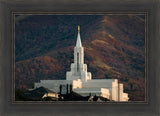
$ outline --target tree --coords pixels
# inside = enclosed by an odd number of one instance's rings
[[[70,93],[72,93],[72,84],[70,84]]]
[[[62,85],[59,86],[60,92],[60,96],[62,93]]]
[[[68,83],[66,88],[67,90],[67,96],[68,94]]]

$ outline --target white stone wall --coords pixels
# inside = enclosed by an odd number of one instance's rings
[[[87,75],[87,80],[91,80],[92,78],[92,76],[90,72],[88,72]]]
[[[122,101],[128,101],[129,99],[129,98],[127,93],[123,93],[123,97]]]
[[[101,88],[82,88],[80,89],[76,88],[78,89],[73,89],[73,91],[83,96],[89,96],[91,94],[92,95],[101,96]]]
[[[78,74],[76,71],[76,67],[77,65],[72,63],[71,66],[71,71],[67,71],[66,76],[66,80],[72,80],[83,79],[81,80],[86,82],[87,80],[91,80],[91,73],[89,72],[87,72],[87,65],[85,64],[81,64],[80,67],[81,70]]]
[[[119,96],[119,101],[123,101],[123,84],[118,84],[118,88],[119,88],[118,92]]]
[[[103,88],[80,88],[82,89],[76,88],[78,89],[73,89],[73,91],[78,93],[79,94],[83,96],[89,96],[91,93],[92,96],[96,95],[97,96],[101,96],[108,99],[110,98],[110,93],[109,89]]]
[[[90,93],[97,95],[99,95],[103,93],[103,96],[107,96],[107,98],[111,100],[118,101],[118,80],[116,79],[94,79],[90,80],[86,81],[87,82],[82,81],[81,86],[82,84],[82,88],[80,89],[75,89],[75,91],[83,95],[88,95]],[[106,89],[107,92],[103,91]]]
[[[44,94],[45,95],[41,98],[49,97],[53,97],[58,98],[58,94],[56,93],[48,93]]]
[[[128,94],[123,92],[124,91],[123,84],[120,83],[119,86],[119,91],[118,89],[119,97],[119,101],[128,101],[129,99]]]
[[[110,90],[105,88],[101,88],[101,96],[105,98],[110,99]]]
[[[66,80],[73,80],[72,76],[72,72],[66,72]]]
[[[87,72],[87,64],[83,64],[83,71]]]
[[[83,71],[81,71],[81,80],[84,82],[88,81],[87,80],[87,72]]]
[[[79,54],[80,58],[79,56],[80,60],[80,64],[83,64],[84,62],[84,48],[82,47],[75,47],[74,50],[74,63],[77,63],[77,53],[79,53]]]
[[[78,80],[73,80],[73,84],[72,88],[74,89],[78,88],[82,88],[82,82],[79,78]]]
[[[82,85],[83,88],[112,88],[112,82],[116,81],[116,79],[94,79],[90,80],[86,81],[88,82],[83,82]]]
[[[76,65],[77,64],[73,63],[71,65],[71,71],[70,71],[72,74],[73,76],[76,71]]]
[[[116,101],[118,101],[118,81],[116,80],[113,82],[112,83],[111,96],[111,100]]]

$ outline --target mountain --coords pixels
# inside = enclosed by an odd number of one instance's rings
[[[130,100],[135,101],[145,101],[145,15],[138,15],[132,14],[134,15],[15,15],[15,63],[16,67],[15,70],[16,76],[15,80],[16,88],[23,88],[27,89],[32,87],[34,82],[37,82],[42,79],[66,79],[66,71],[70,71],[70,65],[73,61],[73,53],[74,47],[76,43],[77,33],[77,25],[81,25],[81,35],[82,45],[84,48],[84,57],[85,62],[88,66],[88,71],[92,73],[92,78],[97,79],[106,79],[110,78],[117,79],[124,84],[125,92],[129,93]]]

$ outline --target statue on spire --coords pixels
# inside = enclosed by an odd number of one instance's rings
[[[78,24],[78,32],[80,32],[80,26]]]

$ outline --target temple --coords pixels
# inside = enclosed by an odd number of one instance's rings
[[[87,96],[92,95],[101,96],[110,100],[111,101],[128,101],[129,99],[128,94],[123,92],[123,84],[120,83],[119,84],[117,79],[92,79],[92,77],[91,72],[88,72],[87,69],[87,64],[84,64],[84,49],[81,42],[80,31],[80,26],[78,26],[78,32],[76,45],[74,49],[74,63],[71,64],[71,71],[66,72],[66,80],[40,80],[40,82],[36,83],[35,84],[34,88],[37,88],[42,86],[51,90],[55,92],[59,93],[60,90],[59,89],[60,85],[62,85],[63,91],[61,92],[66,93],[66,88],[65,90],[66,85],[72,85],[72,90],[77,93],[83,96]]]
[[[76,45],[74,49],[74,63],[71,64],[71,71],[67,72],[66,75],[66,80],[74,80],[81,79],[81,81],[86,82],[88,81],[86,80],[91,80],[91,73],[89,72],[87,72],[87,64],[84,64],[84,48],[82,46],[80,34],[80,28],[78,25],[78,33]]]

